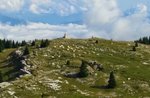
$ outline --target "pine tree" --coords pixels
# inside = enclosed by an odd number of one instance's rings
[[[47,38],[46,40],[42,40],[40,46],[40,48],[44,48],[48,46],[49,44],[49,40]]]
[[[13,40],[12,44],[12,48],[15,48],[15,41]]]
[[[141,38],[136,42],[140,43],[150,45],[150,35],[149,37],[145,37]]]
[[[70,65],[70,60],[67,60],[66,65]]]
[[[44,46],[44,40],[42,39],[40,46],[40,48],[43,48]]]
[[[139,42],[135,41],[135,47],[138,47],[138,43]]]
[[[23,55],[26,56],[24,55],[29,55],[29,50],[27,46],[26,45]]]
[[[98,44],[99,42],[97,39],[95,43]]]
[[[132,48],[132,51],[136,51],[136,47],[134,45]]]
[[[11,44],[9,40],[6,40],[5,44],[5,48],[10,48],[11,46]]]
[[[19,47],[19,43],[18,40],[15,44],[15,48],[18,48]]]
[[[0,83],[3,82],[3,76],[1,70],[0,73]]]
[[[21,46],[23,46],[27,45],[26,41],[24,39],[21,44]]]
[[[149,45],[150,43],[150,35],[149,37]]]
[[[115,77],[113,71],[110,73],[110,75],[107,87],[110,88],[115,88],[116,86],[116,82]]]
[[[137,41],[140,43],[142,43],[142,38],[141,38]]]
[[[35,46],[35,41],[32,41],[31,46]]]
[[[78,75],[80,76],[78,77],[87,77],[89,73],[88,74],[87,63],[86,62],[82,60],[82,65],[81,63],[80,71]]]
[[[1,53],[4,49],[4,45],[2,40],[0,40],[0,51]]]
[[[48,47],[49,43],[49,40],[47,38],[45,41],[45,47]]]

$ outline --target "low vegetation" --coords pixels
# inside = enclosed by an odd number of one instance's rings
[[[85,39],[73,39],[59,38],[61,39],[47,40],[37,40],[19,48],[7,49],[3,50],[0,54],[0,81],[3,83],[0,83],[0,98],[49,98],[101,98],[99,97],[118,98],[122,97],[125,98],[146,98],[150,97],[150,82],[149,78],[150,74],[150,46],[138,43],[132,42],[123,42],[108,40],[101,39],[97,38]],[[135,47],[135,49],[132,48]]]

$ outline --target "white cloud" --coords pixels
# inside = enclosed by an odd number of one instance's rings
[[[90,7],[87,13],[87,17],[88,16],[87,18],[89,21],[88,20],[89,24],[93,25],[92,24],[96,25],[95,24],[95,23],[97,24],[102,23],[100,24],[104,25],[108,23],[112,22],[120,16],[120,11],[117,6],[116,0],[90,0],[89,2],[88,0],[89,6]]]
[[[62,1],[56,0],[31,0],[31,3],[29,8],[31,12],[35,13],[35,14],[50,13],[54,13],[62,16],[66,16],[72,14],[85,10],[87,10],[82,6],[83,4],[83,2],[79,0],[66,0]]]
[[[150,25],[148,17],[148,9],[146,5],[142,4],[137,5],[136,12],[131,14],[127,16],[123,15],[123,13],[118,6],[117,1],[118,0],[90,0],[92,1],[87,1],[88,6],[88,10],[89,9],[85,15],[86,15],[86,19],[85,20],[86,24],[90,29],[95,31],[100,33],[97,33],[102,35],[102,37],[111,38],[118,40],[134,40],[142,36],[146,36],[150,35],[150,28],[149,30]]]
[[[49,13],[50,11],[50,6],[52,6],[52,1],[50,0],[31,0],[29,7],[29,10],[34,13],[36,14],[45,13]]]
[[[129,15],[125,16],[118,6],[117,0],[64,0],[60,2],[60,0],[28,0],[27,7],[32,12],[37,14],[46,13],[59,14],[57,15],[66,16],[72,14],[81,12],[85,13],[84,22],[85,25],[70,24],[64,25],[54,25],[39,23],[30,23],[26,25],[19,25],[13,26],[6,24],[0,24],[0,36],[2,37],[4,36],[10,39],[14,39],[19,40],[26,39],[26,40],[30,39],[41,38],[55,38],[64,34],[64,32],[68,32],[70,36],[75,37],[86,37],[95,36],[107,38],[112,38],[118,40],[133,40],[138,38],[142,36],[146,36],[150,35],[150,22],[148,18],[148,8],[146,5],[142,4],[138,4],[134,13],[130,13]],[[23,0],[0,0],[0,10],[6,10],[19,11],[23,5]],[[8,34],[3,34],[6,33]]]
[[[0,37],[3,38],[18,40],[31,40],[36,39],[49,38],[49,39],[61,37],[63,36],[66,31],[67,33],[70,37],[80,38],[82,38],[86,37],[86,38],[91,36],[88,32],[88,31],[85,25],[72,24],[62,25],[53,25],[41,23],[29,23],[26,25],[19,25],[13,26],[6,24],[0,24]]]
[[[19,11],[23,5],[24,4],[24,0],[0,0],[0,10],[11,11]]]

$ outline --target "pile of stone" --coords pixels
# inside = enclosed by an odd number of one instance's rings
[[[87,63],[89,64],[89,66],[93,68],[95,70],[96,70],[100,71],[104,69],[102,64],[100,64],[95,61],[91,61]]]

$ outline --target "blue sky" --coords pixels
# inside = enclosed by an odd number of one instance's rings
[[[67,15],[61,15],[61,14],[57,12],[51,13],[52,12],[46,13],[47,12],[43,13],[42,12],[40,13],[35,13],[35,12],[30,10],[29,5],[30,5],[29,1],[30,3],[32,0],[25,0],[24,3],[24,4],[20,10],[18,11],[9,11],[9,8],[3,9],[1,10],[0,15],[6,17],[13,18],[14,20],[14,21],[11,19],[6,19],[6,22],[9,22],[13,24],[17,24],[20,22],[22,23],[21,21],[26,22],[24,21],[41,22],[52,24],[58,24],[75,23],[82,23],[83,21],[83,17],[84,19],[83,15],[84,11],[81,10],[77,12],[71,13],[67,12],[67,11],[65,12],[69,14]],[[150,6],[146,4],[150,4],[150,1],[148,0],[118,0],[117,3],[118,1],[118,6],[121,10],[125,12],[131,9],[136,7],[139,4],[144,4],[148,6]],[[54,0],[52,1],[58,2],[63,1],[63,0]],[[16,21],[17,18],[20,21],[16,23]],[[58,9],[52,9],[55,11]],[[42,1],[44,0],[38,0],[37,1]],[[1,19],[0,21],[5,21]],[[77,0],[75,1],[79,1],[79,2],[81,1]],[[44,5],[45,4],[41,5],[44,6]],[[6,0],[4,1],[7,2]],[[32,1],[36,1],[36,0],[35,0]],[[47,0],[50,1],[52,0]],[[81,5],[82,6],[85,4]],[[3,1],[5,0],[1,0]],[[21,1],[23,0],[19,0]]]
[[[37,38],[41,39],[42,38],[56,38],[62,36],[66,32],[71,37],[79,38],[80,37],[85,38],[89,37],[94,36],[110,39],[121,40],[133,40],[137,39],[142,36],[146,36],[150,35],[150,31],[149,26],[150,26],[149,19],[149,15],[150,0],[0,0],[0,37],[5,38],[19,40],[29,40]]]
[[[137,5],[142,3],[143,4],[147,5],[148,7],[150,4],[150,1],[148,0],[118,0],[119,6],[123,11],[124,9],[124,11],[133,7],[136,7]],[[148,4],[149,4],[149,5],[148,5]]]

